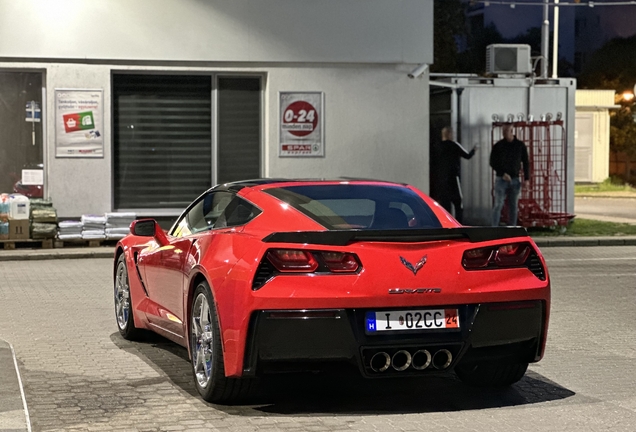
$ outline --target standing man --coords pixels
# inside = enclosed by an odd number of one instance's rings
[[[460,181],[460,158],[471,159],[478,149],[477,145],[469,152],[460,144],[454,140],[453,129],[449,126],[442,128],[442,141],[438,146],[435,163],[439,178],[437,180],[439,189],[437,198],[440,204],[450,213],[452,203],[455,209],[455,218],[459,223],[463,223],[463,199]]]
[[[503,125],[503,134],[504,138],[496,143],[492,150],[490,158],[490,165],[496,173],[494,189],[494,195],[495,201],[493,210],[492,221],[493,226],[499,226],[501,213],[506,195],[508,199],[509,211],[509,218],[508,225],[517,226],[518,202],[521,191],[521,182],[519,176],[522,166],[526,184],[530,179],[530,168],[527,150],[525,144],[515,137],[512,123]]]

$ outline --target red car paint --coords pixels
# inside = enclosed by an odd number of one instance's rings
[[[526,268],[468,271],[461,264],[464,250],[526,241],[534,248],[545,269],[545,262],[531,237],[471,243],[464,240],[448,240],[417,242],[358,242],[343,246],[290,243],[264,243],[262,239],[274,232],[327,231],[324,227],[299,211],[264,192],[267,188],[319,184],[339,184],[343,182],[296,181],[262,184],[242,188],[236,193],[263,211],[245,226],[212,230],[184,237],[166,236],[165,244],[160,245],[156,239],[131,235],[118,242],[115,261],[122,252],[126,257],[135,327],[153,331],[187,348],[189,329],[188,319],[192,293],[199,278],[204,278],[210,285],[218,313],[222,337],[225,373],[229,377],[242,377],[250,316],[254,311],[267,310],[331,309],[348,308],[425,307],[472,303],[494,303],[536,300],[545,302],[545,320],[537,362],[543,355],[550,311],[550,280],[546,270],[545,280],[540,280]],[[260,289],[252,290],[252,283],[256,269],[265,252],[270,248],[297,249],[356,253],[363,269],[357,274],[326,275],[302,274],[276,276]],[[416,192],[431,208],[444,228],[461,227],[440,205],[415,188],[389,183],[366,181],[348,181],[347,184],[386,185],[406,187]],[[430,287],[441,288],[441,293],[390,295],[388,290],[396,287],[407,289]],[[402,256],[412,263],[420,260],[426,254],[426,265],[415,275],[405,267],[397,257]]]

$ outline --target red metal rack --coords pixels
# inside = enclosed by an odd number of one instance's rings
[[[519,201],[518,224],[525,227],[539,227],[566,226],[575,215],[567,213],[567,145],[564,124],[562,120],[542,121],[492,122],[491,139],[493,145],[503,138],[502,127],[506,124],[512,124],[517,138],[526,144],[531,170],[529,187],[523,187],[521,196]],[[502,221],[507,221],[508,210],[506,202],[502,211]],[[494,173],[493,175],[493,201],[494,199]]]

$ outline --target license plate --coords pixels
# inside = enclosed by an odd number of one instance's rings
[[[373,333],[387,331],[398,331],[419,330],[421,331],[443,329],[459,329],[458,309],[431,309],[429,310],[414,310],[367,312],[366,317],[366,333]]]

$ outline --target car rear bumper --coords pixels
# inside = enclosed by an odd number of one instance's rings
[[[302,369],[303,364],[319,365],[337,361],[353,363],[365,377],[408,375],[451,371],[458,363],[487,360],[507,360],[521,362],[531,362],[540,360],[546,323],[546,303],[541,300],[530,301],[447,306],[458,309],[460,329],[405,331],[367,335],[365,324],[366,309],[274,310],[256,311],[251,318],[244,359],[243,376],[252,376],[271,370]],[[377,364],[379,358],[390,358],[392,364],[381,372],[370,364],[375,355]],[[418,365],[408,365],[402,370],[397,370],[392,361],[399,352],[396,362],[411,357]],[[433,358],[439,353],[437,360],[422,368],[426,356],[425,351]]]

